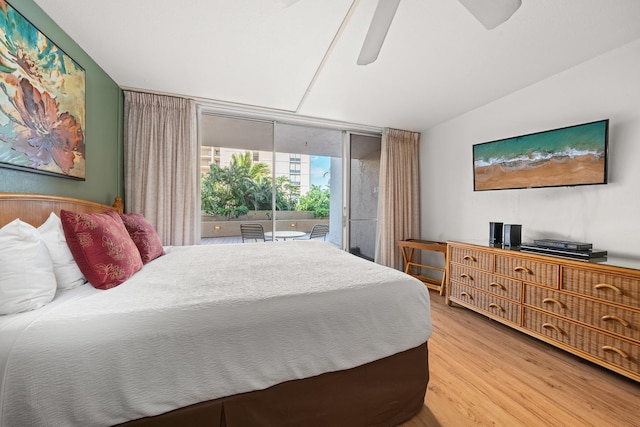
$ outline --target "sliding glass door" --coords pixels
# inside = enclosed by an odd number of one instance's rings
[[[329,225],[329,233],[321,238],[341,247],[342,202],[341,177],[342,131],[304,126],[276,123],[274,129],[274,140],[277,178],[276,182],[279,187],[288,186],[291,194],[291,205],[284,204],[277,206],[275,226],[276,235],[288,235],[309,237],[315,225],[318,231],[323,226]]]
[[[233,243],[241,241],[241,227],[242,223],[259,224],[263,229],[267,240],[282,241],[297,238],[308,238],[315,225],[317,230],[330,230],[319,237],[338,246],[342,246],[342,131],[223,116],[202,114],[200,122],[201,140],[202,212],[202,237],[206,243]]]
[[[309,238],[313,228],[328,230],[320,238],[366,259],[375,259],[375,254],[381,137],[338,130],[202,113],[200,118],[201,160],[202,233],[203,243],[236,243],[242,241],[241,224],[249,224],[261,226],[267,241],[280,241]]]
[[[347,142],[348,146],[345,154],[349,157],[348,179],[348,202],[347,206],[348,226],[347,232],[348,240],[348,249],[351,253],[373,261],[375,257],[379,179],[381,144],[381,138],[377,136],[350,134]]]
[[[233,243],[241,241],[241,224],[246,223],[259,224],[266,233],[272,231],[273,205],[273,136],[274,122],[201,114],[200,121],[201,157],[201,203],[202,213],[201,234],[203,239],[216,239],[215,243]]]

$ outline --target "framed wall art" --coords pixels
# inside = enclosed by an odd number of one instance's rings
[[[598,121],[473,145],[473,159],[474,191],[527,188],[590,185],[607,183],[608,131],[609,119]]]
[[[4,0],[0,0],[0,167],[5,167],[82,180],[86,178],[85,161],[85,70]]]

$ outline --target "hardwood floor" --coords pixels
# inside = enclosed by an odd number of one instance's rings
[[[430,379],[423,410],[403,427],[526,426],[588,426],[607,427],[640,426],[640,384],[583,360],[464,308],[446,305],[443,297],[431,291],[433,328],[433,335],[429,342]]]

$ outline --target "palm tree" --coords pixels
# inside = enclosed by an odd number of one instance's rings
[[[202,209],[207,213],[225,216],[229,218],[235,218],[246,213],[250,210],[271,210],[272,202],[272,183],[271,172],[268,165],[261,162],[254,163],[250,151],[240,154],[233,154],[229,166],[224,167],[214,164],[210,164],[210,171],[202,176]],[[278,177],[276,181],[276,210],[292,210],[297,199],[294,189],[290,186],[286,177]]]
[[[269,177],[271,173],[269,167],[266,163],[260,162],[254,163],[250,152],[245,152],[242,154],[233,154],[230,162],[230,166],[238,168],[242,168],[247,170],[249,174],[254,180],[258,181],[261,179]]]
[[[230,171],[236,176],[237,180],[236,185],[240,196],[246,206],[250,206],[254,210],[267,210],[271,208],[271,183],[270,170],[267,164],[260,162],[254,163],[250,151],[245,153],[232,155],[229,167]]]

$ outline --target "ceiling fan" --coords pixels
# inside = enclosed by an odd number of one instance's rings
[[[400,2],[400,0],[379,0],[371,22],[357,61],[357,65],[366,65],[374,62],[377,58],[385,38]],[[485,28],[492,29],[505,22],[510,18],[521,5],[522,0],[458,0]],[[288,7],[299,0],[275,0],[281,6]]]

